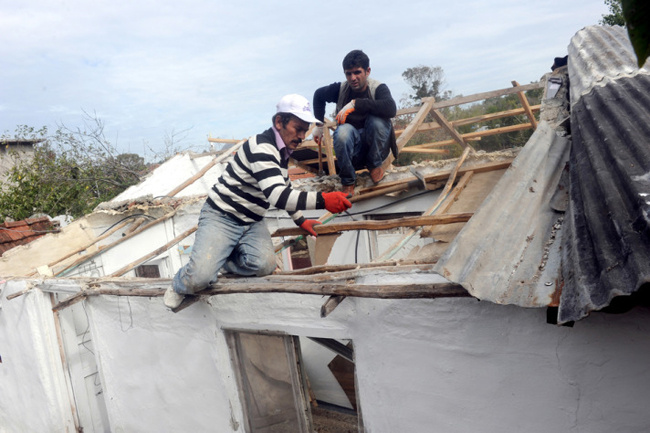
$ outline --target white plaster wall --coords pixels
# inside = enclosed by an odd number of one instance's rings
[[[650,371],[647,367],[650,354],[650,312],[647,308],[620,315],[595,314],[570,328],[545,324],[545,311],[541,309],[524,309],[468,299],[402,301],[398,302],[364,301],[358,303],[358,320],[354,331],[360,398],[365,422],[370,432],[528,432],[650,432],[650,420],[647,409],[650,402]]]
[[[222,432],[241,431],[241,411],[225,339],[217,330],[214,314],[207,304],[199,303],[183,314],[172,314],[163,304],[161,298],[144,298],[103,296],[90,299],[87,303],[99,365],[104,385],[105,399],[112,432],[119,433],[142,432]]]
[[[2,359],[0,366],[0,433],[26,433],[71,432],[75,431],[72,410],[61,360],[49,295],[37,289],[12,300],[7,300],[6,296],[26,288],[25,281],[9,281],[0,284],[0,355]]]
[[[359,399],[366,430],[371,433],[386,432],[487,432],[650,432],[649,404],[650,310],[642,307],[621,315],[595,314],[569,328],[545,324],[545,310],[498,305],[473,299],[401,300],[346,299],[328,318],[319,318],[324,296],[277,294],[238,294],[213,297],[176,314],[167,311],[160,298],[92,297],[86,303],[101,374],[112,432],[144,432],[181,431],[226,433],[243,431],[242,412],[224,333],[226,329],[280,332],[293,335],[348,339],[354,342]],[[3,299],[0,311],[3,403],[0,407],[0,431],[64,431],[71,423],[64,410],[62,376],[51,339],[33,330],[52,328],[45,321],[47,302],[37,293],[10,302]]]
[[[485,432],[524,431],[528,433],[553,431],[570,432],[650,432],[649,404],[650,372],[646,364],[650,356],[650,309],[638,309],[623,315],[596,313],[571,328],[546,324],[545,310],[503,306],[471,299],[395,300],[346,299],[328,318],[320,319],[318,311],[324,299],[319,296],[269,295],[215,296],[212,301],[219,325],[227,328],[284,331],[291,334],[353,339],[354,343],[361,407],[366,428],[370,432]]]

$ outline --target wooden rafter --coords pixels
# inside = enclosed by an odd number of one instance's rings
[[[531,123],[536,130],[537,127],[537,122],[528,101],[524,91],[519,91],[517,93],[521,103]],[[515,87],[521,87],[518,82],[513,80],[511,84]]]

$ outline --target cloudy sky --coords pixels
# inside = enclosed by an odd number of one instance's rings
[[[351,49],[363,49],[371,58],[371,76],[388,84],[397,101],[410,91],[400,74],[407,68],[420,65],[443,67],[449,91],[463,95],[510,87],[512,79],[524,84],[537,80],[550,69],[554,58],[566,55],[571,37],[582,28],[596,23],[608,10],[602,0],[539,0],[531,2],[518,0],[335,1],[299,1],[147,0],[26,0],[18,1],[0,0],[0,133],[13,132],[17,124],[54,129],[61,124],[74,128],[83,124],[86,112],[105,123],[104,134],[121,151],[150,155],[152,151],[161,152],[173,136],[175,148],[208,149],[207,137],[243,138],[266,129],[281,95],[298,92],[311,100],[315,88],[344,79],[340,61]]]

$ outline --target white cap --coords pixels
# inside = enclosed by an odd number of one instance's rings
[[[318,125],[324,124],[314,116],[309,102],[305,97],[297,94],[290,94],[290,95],[283,96],[276,106],[277,110],[276,113],[289,113],[294,115],[306,122],[311,123],[315,123]]]

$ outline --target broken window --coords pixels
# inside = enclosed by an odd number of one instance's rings
[[[238,381],[244,414],[246,431],[251,433],[302,432],[328,433],[338,431],[357,432],[361,422],[357,412],[356,382],[354,370],[352,341],[342,343],[336,340],[321,338],[300,339],[295,336],[239,332],[229,332],[228,337]],[[308,353],[301,349],[301,340]]]
[[[269,335],[240,332],[232,332],[230,337],[241,394],[247,432],[256,433],[304,432],[308,433],[312,431],[308,412],[309,408],[304,391],[302,370],[299,365],[299,343],[296,337],[280,335]]]
[[[141,265],[135,268],[136,277],[147,278],[161,278],[159,267],[158,265]]]

